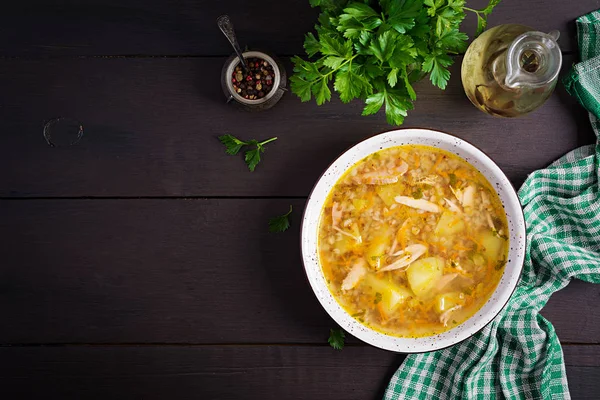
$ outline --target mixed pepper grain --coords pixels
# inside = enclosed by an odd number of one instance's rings
[[[246,72],[240,64],[238,64],[232,74],[232,81],[234,90],[242,97],[249,100],[258,100],[264,98],[273,89],[274,77],[274,70],[272,65],[265,60],[258,58],[247,58],[245,61],[249,68]]]

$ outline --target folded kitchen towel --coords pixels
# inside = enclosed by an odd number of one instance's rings
[[[539,313],[553,293],[565,287],[572,278],[600,284],[600,196],[598,182],[600,147],[598,140],[596,145],[582,147],[567,154],[546,168],[532,173],[519,191],[527,226],[527,253],[522,277],[515,292],[507,305],[491,323],[473,337],[447,349],[423,354],[409,355],[393,377],[385,393],[385,400],[402,399],[570,399],[562,350],[553,325]],[[575,65],[564,80],[566,88],[590,112],[590,119],[597,138],[600,130],[600,12],[596,11],[576,19],[581,62]]]

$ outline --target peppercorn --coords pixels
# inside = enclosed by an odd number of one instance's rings
[[[244,70],[240,65],[236,65],[232,74],[233,91],[244,98],[251,100],[261,99],[267,96],[273,88],[273,82],[274,68],[266,61],[256,57],[245,59],[249,70]]]

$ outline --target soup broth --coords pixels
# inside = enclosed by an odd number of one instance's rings
[[[318,244],[320,263],[330,291],[343,308],[354,318],[366,325],[388,335],[407,337],[428,336],[446,331],[466,320],[482,307],[494,291],[501,277],[507,259],[508,235],[506,216],[499,197],[485,177],[465,160],[448,152],[428,146],[405,145],[379,151],[358,162],[333,187],[325,203],[320,219]]]

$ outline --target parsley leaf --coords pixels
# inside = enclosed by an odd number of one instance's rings
[[[312,32],[309,32],[305,37],[304,46],[303,46],[307,54],[312,57],[316,54],[321,50],[321,46],[318,40],[317,40]]]
[[[310,101],[311,97],[311,93],[312,83],[304,79],[297,75],[293,75],[290,79],[290,84],[292,89],[295,94],[299,96],[302,102]]]
[[[245,161],[250,171],[253,172],[260,161],[261,159],[260,154],[265,150],[261,147],[257,146],[255,149],[249,150],[245,152]]]
[[[385,62],[389,60],[393,53],[395,48],[395,34],[391,31],[387,31],[375,38],[372,39],[369,48],[375,56],[381,62]]]
[[[430,79],[433,84],[441,89],[445,89],[448,81],[450,77],[450,73],[447,67],[451,65],[453,62],[452,58],[445,54],[439,54],[435,55],[431,55],[426,57],[422,67],[423,72],[430,72]]]
[[[345,335],[344,331],[340,328],[333,328],[331,329],[330,330],[330,335],[328,341],[329,342],[330,346],[337,350],[342,350],[344,346],[345,339]]]
[[[368,94],[372,93],[372,86],[366,78],[359,74],[356,65],[353,65],[346,70],[337,73],[335,81],[334,88],[340,95],[341,100],[346,103],[355,98],[359,98],[364,94]]]
[[[254,171],[261,159],[260,154],[265,152],[265,144],[277,140],[277,136],[259,143],[257,140],[251,140],[247,142],[242,141],[231,135],[223,135],[218,138],[226,147],[226,153],[232,155],[237,155],[243,147],[251,146],[255,146],[255,148],[245,151],[245,161],[250,171]]]
[[[487,26],[487,17],[493,10],[502,0],[490,0],[488,4],[484,9],[480,10],[476,10],[466,7],[463,9],[476,13],[478,23],[476,32],[475,37],[479,36],[483,32]]]
[[[362,113],[363,116],[375,114],[379,111],[383,104],[385,99],[384,97],[384,93],[378,92],[367,97],[366,101],[366,105]]]
[[[326,77],[315,82],[312,87],[312,92],[315,97],[317,105],[321,105],[325,103],[325,101],[329,101],[331,98],[331,92],[329,88],[327,83],[328,79]]]
[[[228,134],[226,135],[219,136],[219,140],[226,146],[226,153],[232,155],[236,155],[240,150],[244,146],[249,144],[238,139],[231,135]]]
[[[423,4],[418,0],[407,0],[403,1],[393,0],[384,0],[379,2],[386,11],[389,16],[387,23],[400,34],[404,34],[408,30],[414,27],[416,23],[416,17],[418,16]]]
[[[330,68],[334,70],[339,68],[341,65],[345,60],[345,58],[337,56],[329,56],[323,60],[323,64]]]
[[[319,35],[320,39],[319,42],[321,46],[321,52],[325,55],[329,55],[338,56],[344,58],[348,57],[352,52],[352,42],[350,41],[343,42],[339,39],[333,35]]]
[[[387,77],[388,84],[393,88],[397,83],[398,79],[398,75],[399,69],[397,68],[393,68],[390,72]]]
[[[292,205],[289,210],[286,214],[280,216],[274,217],[269,219],[268,225],[269,229],[269,232],[275,233],[282,232],[286,231],[290,226],[289,217],[292,212]]]
[[[413,88],[410,82],[406,68],[405,66],[402,71],[402,75],[406,89],[409,95],[410,99],[414,101],[416,98],[416,93]]]

